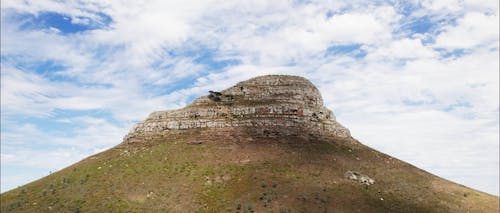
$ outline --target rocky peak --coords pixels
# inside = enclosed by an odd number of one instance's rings
[[[311,108],[312,107],[322,107],[323,101],[319,90],[309,81],[303,77],[282,75],[267,75],[253,78],[239,83],[234,86],[219,92],[210,91],[210,95],[202,97],[194,101],[191,105],[201,105],[210,104],[210,101],[219,101],[213,97],[220,97],[220,101],[223,103],[241,103],[241,101],[260,103],[264,104],[269,103],[294,104],[298,106]]]
[[[183,109],[160,111],[151,113],[147,119],[135,125],[124,139],[130,142],[137,138],[158,136],[170,131],[176,130],[214,128],[244,128],[252,131],[251,135],[260,136],[295,135],[308,133],[320,136],[345,138],[350,136],[349,131],[337,122],[333,113],[323,105],[323,101],[319,90],[309,81],[303,77],[283,75],[268,75],[253,78],[221,91],[209,91],[208,95],[198,98]]]

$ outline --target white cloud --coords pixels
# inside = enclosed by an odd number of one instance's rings
[[[380,60],[417,59],[432,58],[439,57],[439,53],[434,50],[430,47],[423,45],[420,39],[413,39],[405,38],[398,40],[394,40],[390,42],[387,42],[387,45],[379,45],[371,50],[367,50],[369,53],[367,57],[368,60]]]
[[[474,12],[467,13],[464,17],[458,20],[456,26],[448,26],[444,28],[444,32],[438,35],[435,46],[449,49],[466,48],[474,48],[481,45],[490,48],[499,48],[499,21],[498,10],[497,13],[490,15]]]
[[[65,82],[57,82],[51,81],[37,74],[17,69],[9,65],[2,64],[2,94],[1,98],[2,112],[2,116],[21,115],[44,117],[50,116],[56,110],[94,110],[98,109],[108,111],[113,114],[115,118],[121,121],[128,121],[141,119],[148,114],[148,111],[158,110],[169,108],[178,107],[187,98],[166,95],[162,96],[155,95],[140,87],[135,86],[136,82],[130,84],[114,86],[110,88],[99,86],[81,86]],[[122,107],[127,105],[127,109]]]
[[[349,13],[332,16],[324,27],[326,34],[331,36],[334,43],[357,43],[370,44],[391,38],[390,29],[391,31],[390,23],[397,21],[397,17],[393,9],[383,7],[385,8],[378,8],[372,11],[364,11],[364,13]]]
[[[431,10],[438,11],[448,10],[451,11],[458,11],[462,9],[463,5],[461,0],[424,0],[421,2],[423,7]]]
[[[392,27],[399,17],[391,7],[376,7],[368,9],[345,12],[335,11],[331,17],[327,17],[327,11],[322,5],[304,6],[277,8],[271,7],[272,12],[252,14],[240,18],[241,22],[230,22],[223,26],[226,33],[218,33],[221,29],[217,26],[213,29],[202,29],[216,35],[217,40],[223,42],[220,46],[221,52],[238,53],[238,57],[245,63],[256,63],[268,66],[277,66],[288,63],[302,61],[323,52],[331,45],[348,44],[369,44],[389,40],[391,36]],[[211,15],[222,16],[214,18],[216,22],[222,19],[230,19],[234,14],[226,14],[216,13]],[[276,15],[281,12],[287,15]]]
[[[55,171],[63,168],[69,164],[74,163],[93,153],[91,152],[80,152],[74,149],[68,148],[70,149],[60,149],[41,152],[37,150],[23,150],[11,152],[11,154],[6,155],[2,155],[2,166],[12,165],[16,165],[22,167],[28,167],[40,169],[44,169],[47,171]]]
[[[464,0],[465,8],[469,11],[476,11],[488,13],[495,13],[495,11],[498,15],[499,3],[499,1],[493,0]]]

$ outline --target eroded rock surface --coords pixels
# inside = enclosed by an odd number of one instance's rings
[[[345,138],[350,137],[348,129],[336,122],[334,114],[324,106],[320,91],[309,81],[303,77],[280,75],[270,75],[253,78],[239,83],[234,86],[219,92],[210,91],[209,95],[198,98],[189,105],[181,109],[161,111],[151,113],[148,118],[134,126],[124,140],[131,142],[134,138],[153,137],[172,130],[177,130],[201,128],[213,128],[244,127],[254,134],[262,136],[293,135],[298,135],[304,130],[321,136]]]

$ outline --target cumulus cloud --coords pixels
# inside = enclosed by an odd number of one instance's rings
[[[466,48],[474,48],[480,45],[486,46],[488,48],[498,48],[499,42],[499,19],[498,12],[490,15],[476,12],[467,13],[463,18],[457,20],[457,25],[450,25],[444,28],[442,33],[437,36],[435,46],[449,49]]]
[[[430,47],[423,45],[421,40],[417,38],[414,39],[404,38],[399,40],[395,40],[386,43],[388,44],[384,46],[380,45],[366,52],[370,52],[367,57],[368,60],[384,60],[415,59],[419,59],[432,58],[439,57],[439,53]]]

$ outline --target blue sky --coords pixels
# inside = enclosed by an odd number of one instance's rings
[[[365,144],[450,180],[493,194],[499,195],[499,6],[496,0],[469,0],[355,1],[350,0],[312,1],[248,1],[234,2],[215,0],[196,2],[151,1],[147,3],[114,1],[30,1],[2,0],[1,9],[1,192],[27,183],[118,144],[133,124],[145,118],[152,111],[180,108],[210,90],[219,90],[251,77],[267,74],[289,74],[307,77],[321,90],[326,104],[336,115],[338,121],[348,127],[354,136]]]

